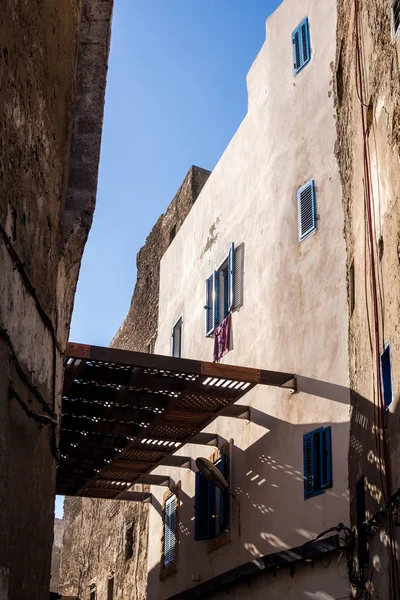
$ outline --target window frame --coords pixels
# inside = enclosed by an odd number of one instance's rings
[[[205,333],[206,337],[211,337],[215,330],[228,315],[232,313],[235,308],[235,246],[233,241],[230,249],[215,271],[205,280]],[[222,281],[222,273],[226,272],[226,277]],[[212,298],[210,306],[210,289],[212,289]],[[223,289],[223,294],[220,293]]]
[[[298,241],[302,242],[317,230],[317,224],[316,201],[316,191],[315,178],[311,178],[302,187],[298,189],[297,194],[298,223]],[[301,215],[301,195],[304,191],[308,189],[310,186],[312,190],[312,213],[313,225],[302,234]]]
[[[291,37],[292,41],[293,61],[294,76],[296,77],[309,63],[311,61],[312,55],[310,27],[308,16],[306,16],[293,31]],[[306,28],[306,39],[308,54],[308,58],[304,61],[304,52],[302,34],[302,28],[305,24]],[[296,50],[296,42],[295,44],[296,35],[298,35],[298,45],[299,53],[300,63],[297,67]]]
[[[332,437],[331,426],[319,428],[303,435],[303,468],[304,490],[304,499],[306,500],[319,495],[325,493],[326,489],[333,487],[333,468],[332,445]],[[307,443],[310,439],[309,459],[311,463],[310,473],[307,468],[308,454]],[[325,472],[323,470],[324,452],[327,451],[327,458]],[[325,432],[325,449],[323,445],[323,435]],[[309,476],[311,479],[311,484],[309,484]]]
[[[183,315],[180,315],[180,316],[173,325],[172,328],[172,336],[171,347],[171,356],[175,358],[182,358],[183,338]],[[175,356],[175,348],[176,342],[175,333],[177,329],[178,326],[180,326],[179,352],[177,356]]]
[[[160,570],[159,575],[160,581],[163,581],[177,571],[179,551],[179,523],[180,497],[181,483],[179,480],[175,486],[165,492],[163,497],[162,514],[162,524],[161,551]],[[174,551],[173,560],[166,565],[165,564],[165,535],[167,502],[168,504],[174,496],[176,500],[175,511],[175,528]]]
[[[389,339],[385,345],[380,355],[381,381],[381,386],[382,396],[385,407],[386,412],[388,412],[393,403],[394,399],[394,395],[393,393],[394,389],[393,384],[393,372],[392,361],[391,340]],[[390,397],[391,399],[389,404],[387,404],[386,399],[385,388],[384,365],[383,361],[386,354],[389,358],[390,376]]]
[[[228,490],[221,490],[210,482],[198,471],[194,474],[196,478],[195,495],[194,499],[195,505],[194,540],[199,541],[207,540],[209,544],[209,551],[217,548],[230,540],[230,496]],[[230,489],[231,447],[229,442],[225,447],[220,449],[211,459],[212,463],[217,466],[221,464],[222,468],[219,469],[228,482]],[[219,504],[218,527],[216,527],[216,516],[217,504]]]
[[[165,503],[164,510],[163,531],[164,529],[163,542],[163,567],[166,568],[175,562],[176,556],[176,540],[177,520],[176,516],[178,500],[176,493],[171,493],[167,499]],[[173,526],[173,532],[167,521],[172,516],[168,514],[168,507],[173,501],[175,504],[173,512],[174,517]],[[166,541],[167,539],[166,532],[167,526],[172,531],[173,539],[173,547],[169,548],[166,548]],[[173,553],[170,558],[169,553]]]

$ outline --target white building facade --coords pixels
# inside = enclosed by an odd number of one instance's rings
[[[350,597],[345,555],[337,552],[276,569],[266,569],[261,577],[239,578],[237,583],[221,584],[223,575],[263,557],[302,546],[324,531],[349,520],[347,465],[349,441],[348,320],[346,281],[346,253],[340,176],[335,153],[336,132],[332,74],[336,48],[336,0],[285,0],[267,22],[267,38],[247,77],[248,112],[161,262],[159,325],[155,353],[212,361],[214,341],[212,330],[230,314],[230,348],[221,363],[296,373],[298,392],[257,386],[243,398],[250,408],[249,419],[218,418],[206,431],[218,434],[218,447],[188,444],[177,452],[193,458],[191,469],[160,467],[154,473],[168,473],[173,483],[170,490],[152,486],[153,502],[149,512],[148,599],[207,597],[260,598],[330,600]],[[216,490],[209,508],[210,494],[199,491],[194,460],[200,456],[213,460],[223,471],[239,501],[240,511],[232,498],[224,503]],[[215,581],[215,593],[202,592],[206,581]]]

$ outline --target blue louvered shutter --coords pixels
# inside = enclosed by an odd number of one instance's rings
[[[314,448],[314,432],[303,435],[303,444],[304,466],[304,495],[305,499],[306,499],[314,495],[315,491],[315,471]]]
[[[316,229],[316,211],[315,188],[314,178],[301,188],[298,192],[298,230],[299,240],[300,242]]]
[[[215,327],[215,318],[214,311],[215,305],[214,298],[215,278],[215,274],[213,274],[206,280],[205,285],[205,332],[206,336],[210,336],[213,332]]]
[[[214,277],[214,297],[213,295],[214,301],[214,330],[220,323],[220,272],[215,270]]]
[[[232,243],[231,248],[228,255],[228,313],[231,312],[234,306],[235,294],[235,252],[234,243]]]
[[[221,533],[226,529],[227,525],[227,511],[228,493],[226,490],[222,491],[222,489],[220,495],[219,518],[219,528]],[[227,457],[225,452],[221,450],[221,458],[217,465],[216,465],[221,474],[226,478],[226,465]]]
[[[173,562],[175,558],[176,530],[176,509],[177,499],[175,494],[166,501],[165,508],[164,538],[164,566],[167,566]]]
[[[327,427],[320,430],[319,434],[320,452],[320,469],[321,485],[321,489],[332,487],[332,461],[331,438],[331,427]]]
[[[198,541],[210,538],[210,524],[211,520],[210,503],[210,489],[211,485],[199,471],[197,471],[195,477],[195,540]]]
[[[292,34],[293,53],[294,71],[296,75],[299,70],[300,70],[301,66],[301,62],[300,55],[301,57],[300,38],[300,33],[299,28],[296,28]]]
[[[294,72],[296,76],[310,60],[311,56],[311,47],[308,16],[307,16],[293,32],[292,35],[293,54]]]

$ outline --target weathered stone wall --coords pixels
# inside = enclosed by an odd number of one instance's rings
[[[336,79],[335,83],[338,139],[337,152],[342,177],[345,218],[345,233],[347,249],[349,316],[349,360],[352,401],[351,435],[349,455],[349,481],[352,525],[356,526],[356,483],[364,475],[367,518],[377,513],[385,502],[385,472],[392,479],[392,493],[400,487],[400,437],[399,430],[400,408],[400,339],[399,318],[400,296],[400,205],[399,201],[400,179],[399,159],[400,147],[400,75],[399,64],[400,34],[394,39],[391,15],[391,2],[384,0],[363,0],[359,2],[359,20],[363,102],[366,106],[362,106],[360,88],[356,67],[355,2],[351,0],[338,0]],[[390,562],[388,521],[384,518],[380,523],[380,530],[369,537],[369,563],[364,582],[370,598],[398,598],[390,592]],[[391,343],[393,378],[393,404],[384,416],[382,426],[378,422],[378,391],[379,379],[376,361],[376,330],[378,334],[379,353],[389,339]],[[371,208],[373,227],[373,250],[378,309],[377,314],[379,326],[374,327],[373,272],[367,221],[369,200]],[[363,111],[367,130],[366,141],[368,170],[371,181],[369,196],[364,160],[364,140],[362,124]],[[384,437],[388,442],[390,461],[384,462]]]
[[[210,174],[207,170],[192,165],[174,199],[167,208],[165,214],[161,215],[147,238],[146,242],[137,255],[137,279],[128,315],[112,341],[111,346],[123,349],[141,351],[145,352],[149,350],[153,352],[157,334],[159,298],[159,284],[160,260],[170,244],[174,229],[177,233]]]
[[[143,600],[147,594],[147,562],[148,504],[73,498],[66,498],[64,508],[65,525],[61,563],[61,591],[65,594],[76,594],[83,600],[89,600],[91,590],[95,585],[98,598],[106,598],[109,577],[114,577],[114,600]],[[128,316],[114,338],[111,345],[123,349],[153,352],[157,335],[159,296],[159,280],[160,260],[170,243],[171,232],[174,227],[178,231],[209,176],[211,172],[192,166],[175,197],[153,228],[137,257],[137,279]],[[128,551],[130,535],[132,539],[131,551]]]
[[[52,554],[51,563],[51,573],[50,590],[55,591],[57,590],[59,584],[60,574],[60,568],[61,550],[63,535],[63,520],[55,517],[54,524],[54,534]]]
[[[96,5],[101,4],[109,10],[108,30],[112,0],[85,0],[83,15],[81,0],[66,0],[62,2],[27,0],[23,3],[6,0],[0,8],[0,435],[0,597],[11,600],[48,597],[52,540],[58,409],[61,393],[63,365],[62,356],[68,332],[77,276],[94,206],[82,206],[77,202],[66,218],[67,191],[77,189],[69,173],[69,165],[84,162],[95,176],[89,184],[93,199],[96,192],[98,162],[96,156],[100,142],[108,48],[101,61],[96,57],[92,65],[103,94],[95,94],[87,74],[88,66],[82,58],[83,42],[89,47],[97,43],[95,30],[84,40],[85,29],[94,16],[87,12],[90,7],[97,13]],[[85,110],[97,114],[97,136],[91,148],[77,148],[78,131],[74,120],[85,112],[76,103],[80,94],[86,98]]]

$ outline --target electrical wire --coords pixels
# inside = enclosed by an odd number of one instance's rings
[[[380,360],[380,336],[377,273],[375,259],[375,251],[376,241],[373,228],[372,207],[373,202],[370,169],[370,158],[364,109],[370,107],[364,101],[363,63],[360,27],[360,19],[359,0],[354,0],[355,18],[356,64],[356,85],[361,111],[363,144],[365,188],[367,211],[367,217],[369,240],[371,281],[372,287],[373,309],[375,341],[376,377],[377,394],[378,398],[377,409],[374,413],[374,421],[377,414],[377,424],[375,421],[375,437],[379,462],[379,470],[385,503],[391,495],[391,485],[390,456],[385,425],[385,409],[382,391]],[[399,577],[394,536],[394,524],[390,506],[388,510],[389,530],[390,562],[391,563],[390,576],[392,590],[392,598],[396,599],[399,588]],[[382,470],[382,457],[384,464],[384,474]]]

